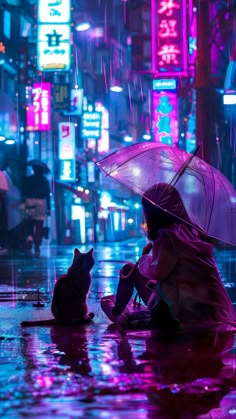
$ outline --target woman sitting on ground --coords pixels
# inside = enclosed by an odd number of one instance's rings
[[[213,245],[203,240],[203,235],[198,229],[193,227],[178,191],[175,187],[164,183],[160,183],[149,188],[144,194],[142,200],[143,212],[147,227],[147,235],[150,242],[143,248],[143,254],[137,264],[128,263],[121,269],[119,282],[116,295],[115,304],[109,296],[102,299],[101,304],[103,310],[111,321],[128,328],[126,309],[135,289],[147,307],[150,311],[152,327],[168,329],[179,328],[220,327],[224,329],[231,325],[236,325],[236,315],[234,307],[225,289],[219,274],[213,254]],[[129,321],[133,315],[128,315]],[[151,255],[147,254],[151,251]]]

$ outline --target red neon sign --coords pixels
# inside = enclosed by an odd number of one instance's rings
[[[152,62],[152,70],[158,74],[162,74],[172,76],[177,74],[182,75],[186,75],[187,69],[187,47],[186,24],[186,0],[152,0],[152,55],[153,53]]]

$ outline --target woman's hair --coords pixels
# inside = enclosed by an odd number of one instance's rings
[[[187,224],[191,223],[190,219],[188,215],[183,202],[179,193],[175,187],[171,185],[164,183],[160,183],[154,185],[147,190],[144,194],[142,198],[142,203],[144,214],[145,220],[147,224],[147,232],[149,240],[155,240],[157,233],[160,228],[165,228],[170,226],[175,223],[179,224],[185,221]]]

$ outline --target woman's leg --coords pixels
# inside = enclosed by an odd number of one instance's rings
[[[146,287],[146,283],[150,280],[144,276],[140,274],[140,273],[137,267],[132,274],[126,279],[119,279],[116,296],[116,300],[115,305],[112,311],[114,315],[118,315],[122,313],[126,307],[130,300],[133,294],[134,289],[136,289],[139,295],[146,305],[151,294],[151,290]],[[130,263],[125,265],[122,269],[122,273],[126,276],[131,270],[134,266],[134,264]]]

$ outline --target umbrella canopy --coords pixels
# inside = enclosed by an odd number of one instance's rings
[[[32,159],[27,162],[27,166],[38,167],[40,167],[43,171],[44,174],[46,174],[50,173],[50,170],[48,166],[42,161],[38,159]]]
[[[174,186],[180,194],[192,224],[201,230],[203,229],[208,236],[222,241],[226,243],[236,245],[236,192],[233,186],[225,176],[215,168],[196,156],[188,153],[176,147],[158,143],[148,142],[150,143],[140,143],[123,148],[99,161],[96,164],[103,172],[122,183],[134,191],[142,196],[149,188],[155,184],[163,183]],[[174,215],[176,215],[174,207],[169,205],[169,200],[164,198],[163,193],[158,202],[152,203]],[[165,206],[168,201],[168,207]]]
[[[7,192],[8,190],[8,184],[6,176],[4,172],[2,171],[0,171],[0,192]]]

